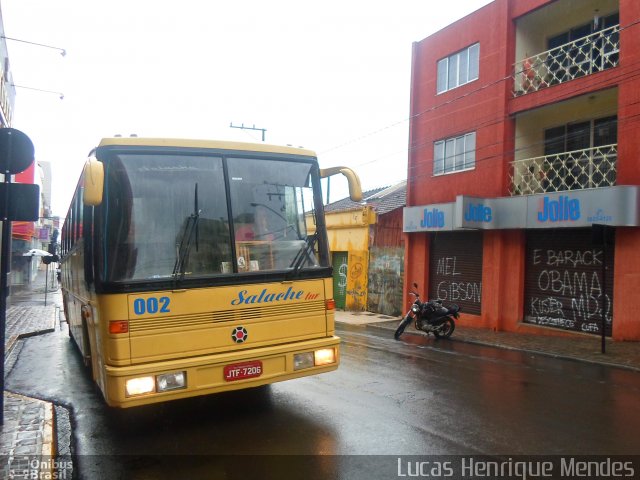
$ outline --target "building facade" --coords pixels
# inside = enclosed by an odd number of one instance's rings
[[[354,311],[366,311],[367,301],[370,227],[376,223],[376,214],[371,206],[356,203],[347,198],[325,206],[325,218],[333,269],[333,284],[334,298],[338,309]],[[363,192],[364,198],[372,192]]]
[[[5,35],[2,17],[2,13],[0,10],[0,99],[0,128],[5,128],[11,126],[15,102],[15,89],[12,76],[10,69],[9,57],[5,39]]]
[[[60,218],[52,216],[51,209],[51,186],[52,180],[50,162],[34,162],[28,169],[14,176],[15,183],[37,184],[40,192],[38,206],[39,217],[37,221],[12,221],[11,266],[10,284],[12,293],[26,288],[30,288],[40,271],[44,269],[41,256],[25,256],[23,255],[33,249],[57,253],[56,249],[60,224]]]
[[[404,236],[402,230],[403,208],[406,204],[406,180],[384,190],[368,198],[366,202],[376,210],[376,222],[371,228],[369,255],[367,311],[392,316],[401,316],[404,305],[403,299],[404,259]]]
[[[462,325],[498,330],[554,335],[606,334],[616,340],[640,340],[640,321],[634,305],[640,285],[640,137],[635,133],[640,117],[640,2],[633,0],[497,0],[413,45],[409,171],[403,227],[406,237],[405,284],[417,282],[425,295],[463,306]]]
[[[12,176],[12,183],[35,184],[39,186],[38,211],[38,221],[13,221],[11,227],[11,251],[9,284],[12,292],[30,286],[42,265],[40,256],[24,256],[30,249],[48,250],[55,254],[60,224],[60,219],[51,215],[51,192],[52,182],[51,165],[47,162],[38,162],[30,165],[27,169]],[[11,128],[15,105],[16,94],[5,37],[2,15],[0,10],[0,128]],[[4,175],[0,172],[0,182],[6,181]],[[2,228],[7,228],[8,224],[1,222]]]
[[[402,272],[404,264],[404,251],[402,227],[402,209],[405,205],[406,191],[406,181],[392,186],[379,188],[363,192],[363,199],[361,203],[354,202],[348,197],[325,206],[325,217],[332,259],[334,296],[337,308],[354,311],[368,311],[390,315],[397,315],[402,306]]]

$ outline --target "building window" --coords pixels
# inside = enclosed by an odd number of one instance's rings
[[[475,167],[476,133],[472,132],[460,136],[434,142],[434,175],[437,175],[471,169]]]
[[[617,116],[610,116],[602,118],[573,123],[556,127],[545,129],[545,156],[554,155],[608,145],[617,143]]]
[[[546,129],[544,131],[544,144],[545,162],[543,168],[545,178],[542,186],[545,191],[558,191],[613,186],[616,182],[617,149],[613,147],[617,144],[617,115],[596,119],[583,121]]]
[[[611,29],[619,23],[619,12],[601,18],[595,17],[593,22],[578,26],[549,38],[546,43],[550,54],[546,61],[548,70],[551,75],[550,84],[560,83],[616,66],[619,59],[619,29]],[[602,31],[603,35],[593,35]]]
[[[479,77],[479,42],[463,50],[438,61],[437,66],[437,93],[439,94],[478,79]]]

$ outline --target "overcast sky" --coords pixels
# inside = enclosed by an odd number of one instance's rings
[[[6,40],[15,85],[64,93],[63,101],[57,95],[17,87],[13,127],[27,133],[35,144],[37,160],[51,162],[53,170],[53,213],[64,216],[86,156],[102,137],[120,135],[201,138],[261,142],[261,132],[229,128],[230,123],[266,129],[266,143],[300,146],[317,151],[321,167],[344,165],[354,168],[360,176],[365,190],[391,184],[406,179],[410,77],[412,44],[486,4],[490,0],[393,0],[325,0],[317,3],[297,0],[108,0],[0,0],[6,36],[66,49],[64,58],[57,50]],[[347,192],[332,182],[332,202]]]

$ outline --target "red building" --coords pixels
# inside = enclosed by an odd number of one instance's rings
[[[402,226],[406,236],[405,285],[417,282],[429,297],[460,304],[465,312],[460,321],[464,326],[553,335],[601,334],[602,329],[615,340],[640,340],[640,317],[637,313],[637,293],[640,287],[640,136],[635,133],[640,121],[640,2],[633,0],[498,0],[417,43],[413,46],[410,140],[407,199]]]

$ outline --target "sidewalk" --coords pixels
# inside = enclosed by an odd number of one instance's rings
[[[55,453],[55,432],[53,403],[9,392],[4,390],[4,423],[0,428],[0,478],[36,478],[51,478],[51,460]],[[31,336],[54,331],[59,317],[59,310],[61,306],[60,290],[47,292],[47,300],[45,306],[44,275],[39,275],[30,291],[19,292],[9,297],[6,314],[5,337],[5,376],[15,360],[15,350],[19,339]]]
[[[595,335],[577,335],[573,337],[562,337],[525,334],[506,332],[495,332],[491,330],[457,326],[450,340],[513,350],[517,350],[559,358],[576,360],[591,363],[625,368],[640,372],[640,342],[615,342],[607,339],[605,345],[605,354],[601,354],[601,338]],[[387,330],[391,339],[400,319],[368,312],[352,312],[336,311],[336,322],[357,325],[364,325],[368,328]],[[423,332],[417,331],[412,325],[405,330],[405,335],[427,335]]]

